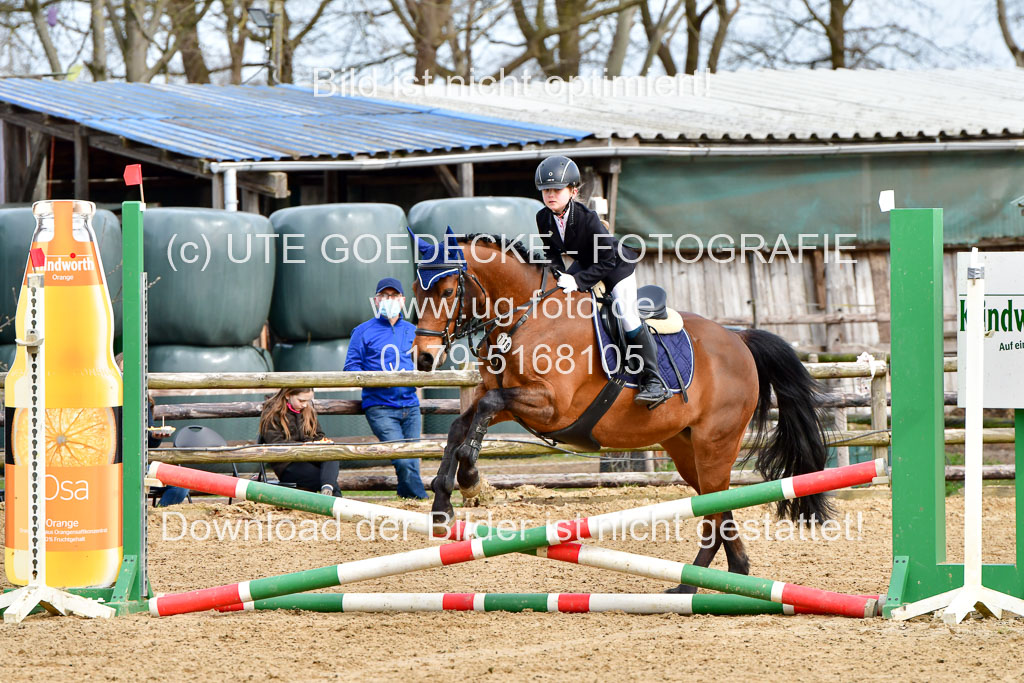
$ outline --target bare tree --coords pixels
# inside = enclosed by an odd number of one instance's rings
[[[996,6],[997,18],[1002,37],[1014,60],[1017,67],[1024,67],[1024,50],[1019,46],[1014,37],[1011,28],[1011,19],[1008,15],[1005,0],[996,0]],[[1013,18],[1019,23],[1021,23],[1021,15]]]
[[[730,9],[727,0],[715,0],[715,6],[719,20],[711,44],[707,65],[708,70],[713,73],[717,72],[718,64],[726,39],[730,25],[741,7],[740,0],[736,0],[735,5]]]
[[[75,11],[75,6],[55,0],[35,0],[13,1],[0,1],[0,62],[4,71],[13,75],[52,75],[58,79],[65,76],[69,66],[78,63],[89,42],[91,32],[87,21]]]
[[[49,3],[42,3],[37,0],[25,0],[25,9],[30,13],[35,31],[43,49],[51,70],[55,73],[62,73],[63,71],[60,60],[50,34],[49,27],[45,14]]]
[[[334,0],[316,0],[315,8],[311,14],[303,20],[295,21],[282,1],[284,16],[283,53],[281,57],[280,71],[278,79],[281,83],[294,83],[294,59],[295,53],[317,25]]]
[[[827,68],[890,68],[900,63],[920,65],[936,59],[942,51],[933,40],[912,27],[922,25],[923,18],[935,15],[934,9],[921,0],[748,0],[749,16],[758,20],[759,32],[730,40],[732,48],[731,63],[736,66]]]
[[[460,79],[467,83],[473,76],[478,57],[500,41],[491,42],[490,33],[498,23],[502,22],[508,6],[507,0],[431,0],[427,2],[416,2],[412,0],[386,0],[378,4],[369,3],[354,19],[363,26],[364,35],[376,47],[356,67],[371,67],[390,62],[411,63],[413,80],[418,83],[428,82],[437,77]]]
[[[412,41],[412,50],[415,58],[414,77],[418,82],[428,82],[439,73],[438,51],[448,38],[447,34],[452,28],[452,0],[428,0],[424,2],[417,2],[413,0],[389,0],[395,16],[399,19]]]
[[[248,24],[248,12],[253,0],[223,0],[223,32],[227,45],[228,64],[220,69],[228,71],[229,75],[229,83],[238,85],[242,83],[242,70],[244,65],[245,47],[251,35]]]
[[[623,10],[616,15],[616,26],[605,67],[605,75],[610,78],[621,76],[630,41],[630,36],[637,12],[638,6],[634,5]]]
[[[210,71],[204,55],[199,37],[198,25],[201,18],[209,9],[211,2],[197,3],[193,0],[169,0],[168,13],[171,20],[171,25],[176,35],[178,49],[182,62],[185,75],[188,81],[192,83],[210,83]]]
[[[648,47],[639,74],[646,77],[656,55],[660,59],[667,75],[674,76],[679,72],[669,45],[680,23],[687,18],[685,9],[682,13],[684,0],[666,0],[662,5],[656,17],[650,2],[641,3],[641,17],[648,43]],[[699,25],[707,11],[706,9],[699,17],[695,16],[690,23],[697,22],[697,31],[699,35]],[[696,4],[689,0],[685,0],[688,6]]]
[[[726,40],[730,24],[741,6],[737,0],[730,9],[729,0],[709,0],[702,6],[698,0],[667,0],[658,7],[648,0],[641,4],[641,17],[648,45],[643,63],[640,68],[641,75],[646,75],[653,65],[656,56],[667,74],[673,76],[679,71],[672,47],[675,38],[681,27],[685,27],[685,58],[683,64],[683,73],[694,74],[700,66],[701,45],[706,42],[703,32],[705,21],[714,9],[717,23],[713,37],[710,42],[710,53],[706,63],[710,71],[716,71],[720,54]]]
[[[165,71],[172,58],[178,53],[183,41],[188,41],[194,28],[207,12],[214,0],[201,0],[194,9],[186,9],[181,16],[168,13],[169,0],[122,0],[120,5],[115,4],[115,0],[105,0],[108,23],[120,50],[124,68],[124,78],[129,81],[150,82],[156,75]],[[106,65],[98,64],[95,53],[91,70],[106,69]],[[151,52],[156,58],[150,59]]]
[[[553,0],[553,6],[549,6],[546,0],[537,0],[531,13],[523,0],[511,0],[514,17],[524,41],[516,46],[520,50],[519,54],[503,66],[503,72],[509,73],[534,59],[545,76],[567,79],[579,75],[583,55],[582,42],[586,36],[596,30],[596,22],[605,17],[619,14],[640,4],[640,0]],[[558,40],[550,46],[546,40],[553,37]]]
[[[90,31],[92,46],[92,59],[86,63],[94,81],[102,81],[108,78],[108,63],[106,37],[107,22],[104,4],[104,0],[90,0]]]
[[[812,4],[811,0],[801,0],[812,20],[822,28],[828,43],[831,68],[836,69],[845,68],[847,63],[846,34],[846,16],[855,0],[828,0],[828,15]]]

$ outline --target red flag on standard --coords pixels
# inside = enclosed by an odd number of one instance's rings
[[[139,186],[140,190],[140,199],[143,205],[145,204],[144,191],[142,183],[142,173],[141,164],[133,164],[125,166],[124,175],[124,180],[127,186]]]
[[[44,266],[46,259],[45,252],[39,248],[34,248],[30,250],[30,258],[33,268],[39,268]]]
[[[141,185],[142,181],[142,175],[141,164],[133,164],[125,167],[124,174],[124,181],[127,186]]]

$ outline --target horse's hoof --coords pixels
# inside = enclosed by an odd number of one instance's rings
[[[664,593],[669,594],[694,594],[697,592],[697,588],[694,586],[683,584],[676,586],[676,587],[665,590]]]
[[[432,522],[431,527],[431,533],[433,538],[446,540],[452,538],[452,527],[449,526],[443,523]]]
[[[431,512],[431,523],[435,530],[439,527],[444,528],[448,528],[454,520],[454,510],[448,497],[443,497],[436,495],[435,496]]]
[[[464,499],[469,499],[476,498],[480,493],[482,486],[482,479],[476,467],[475,466],[469,469],[460,469],[457,476],[457,480],[460,490]]]
[[[444,512],[431,512],[431,528],[432,536],[436,538],[450,538],[451,532],[453,519],[452,515]]]
[[[470,499],[478,497],[483,487],[483,481],[481,477],[477,476],[475,478],[475,482],[467,486],[462,486],[460,482],[460,491],[464,499]]]

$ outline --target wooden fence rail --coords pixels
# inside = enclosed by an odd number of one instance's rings
[[[445,441],[439,438],[400,443],[314,444],[310,443],[275,446],[262,445],[201,449],[158,448],[149,450],[149,460],[179,465],[225,462],[279,462],[419,458],[436,459],[442,457]],[[480,457],[514,457],[589,452],[569,447],[551,448],[538,440],[529,438],[485,440]],[[843,431],[829,434],[828,445],[889,447],[890,435],[886,432]],[[1014,428],[990,428],[983,431],[985,443],[1014,443]],[[945,434],[947,444],[964,444],[964,429],[946,429]],[[603,448],[600,453],[632,452],[637,449]],[[752,445],[749,435],[744,441],[744,446]],[[646,450],[662,450],[658,444]]]

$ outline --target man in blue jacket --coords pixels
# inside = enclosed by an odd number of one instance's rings
[[[382,278],[377,285],[374,306],[377,316],[357,326],[352,333],[344,367],[345,371],[414,371],[411,352],[415,333],[415,325],[403,319],[402,309],[405,301],[401,282],[395,278]],[[396,441],[404,439],[418,439],[421,434],[421,415],[415,387],[397,387],[375,388],[362,388],[362,407],[372,430],[380,441]],[[426,499],[427,495],[421,479],[419,459],[392,459],[398,479],[397,493],[400,497]]]

